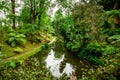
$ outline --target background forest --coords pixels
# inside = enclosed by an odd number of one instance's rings
[[[0,60],[0,80],[119,80],[120,70],[120,13],[120,0],[1,0],[0,3]],[[59,78],[53,77],[51,73],[45,67],[42,63],[37,57],[37,53],[51,47],[51,43],[55,44],[54,43],[54,39],[63,41],[62,45],[66,48],[69,53],[74,55],[80,59],[78,60],[82,60],[82,64],[88,65],[88,68],[84,68],[80,74],[76,73],[73,74],[69,77],[65,75]],[[17,8],[21,8],[18,12]],[[23,71],[23,73],[19,73],[19,71]]]

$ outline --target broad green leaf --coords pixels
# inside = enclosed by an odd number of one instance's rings
[[[19,41],[21,41],[24,45],[26,43],[26,39],[22,38],[20,38]]]
[[[24,38],[27,37],[23,34],[19,34],[15,36],[18,37]]]
[[[16,66],[17,65],[13,62],[11,62],[10,65],[11,67],[15,68]]]
[[[14,40],[12,43],[11,41],[11,46],[14,47],[16,46],[16,42]]]
[[[115,15],[120,13],[118,10],[112,10],[110,11],[106,11],[106,13],[108,16]]]
[[[109,39],[115,39],[120,40],[120,35],[116,35],[109,37]]]
[[[114,24],[114,22],[112,18],[112,16],[108,18],[108,23],[110,24]]]
[[[9,33],[8,36],[11,37],[13,36],[14,38],[16,35],[16,33]]]
[[[16,39],[14,37],[10,37],[8,40],[9,44],[10,43]]]
[[[23,49],[19,47],[15,47],[17,48],[14,48],[14,52],[20,53],[23,52]]]
[[[10,60],[11,61],[9,61],[6,63],[8,67],[10,67],[15,68],[16,66],[15,62],[14,62]]]

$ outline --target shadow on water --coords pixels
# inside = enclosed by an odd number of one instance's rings
[[[80,76],[82,73],[82,68],[85,68],[85,66],[81,60],[73,54],[68,51],[67,50],[64,46],[64,42],[62,40],[58,39],[53,45],[50,49],[42,51],[39,55],[39,60],[40,58],[41,62],[43,62],[52,74],[53,76],[58,78],[62,76],[64,74],[65,74],[69,77],[71,75],[75,74],[76,76]]]

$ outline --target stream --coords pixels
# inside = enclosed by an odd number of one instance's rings
[[[73,75],[80,76],[82,73],[82,68],[85,68],[85,64],[83,64],[83,62],[76,56],[72,53],[71,53],[68,51],[67,50],[64,46],[64,42],[63,41],[58,39],[49,49],[43,51],[38,54],[39,58],[43,63],[44,64],[46,65],[46,69],[47,67],[51,73],[54,77],[58,78],[65,74],[69,77],[69,76]]]

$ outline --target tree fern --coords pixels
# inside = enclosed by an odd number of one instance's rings
[[[120,52],[120,48],[117,48],[113,46],[107,46],[104,50],[103,55],[108,55],[109,54],[110,55]]]
[[[112,14],[113,15],[119,14],[119,18],[120,16],[120,10],[112,10],[110,11],[106,11],[106,13],[108,16],[109,18]]]
[[[102,66],[104,66],[104,63],[97,57],[89,55],[87,58],[87,60],[95,64]]]
[[[100,61],[99,57],[102,56],[103,49],[102,48],[99,43],[91,43],[89,44],[80,51],[82,52],[77,53],[78,57],[83,58],[81,59],[85,59],[95,64],[97,64],[103,66],[103,62],[101,61]]]
[[[22,45],[24,45],[26,42],[26,38],[25,40],[26,36],[23,34],[22,34],[15,32],[11,32],[9,34],[8,32],[8,37],[7,41],[9,45],[10,43],[10,46],[15,47],[17,44],[18,43]]]
[[[112,10],[110,11],[106,11],[107,19],[108,23],[112,26],[116,25],[114,24],[119,24],[118,18],[120,18],[120,10]]]
[[[75,52],[79,51],[80,47],[80,41],[78,41],[72,40],[74,41],[69,41],[66,46],[67,48],[73,52]]]
[[[110,37],[109,38],[109,39],[113,39],[120,40],[120,35],[114,35]]]
[[[114,35],[110,37],[109,36],[108,40],[113,46],[120,47],[120,35]]]

